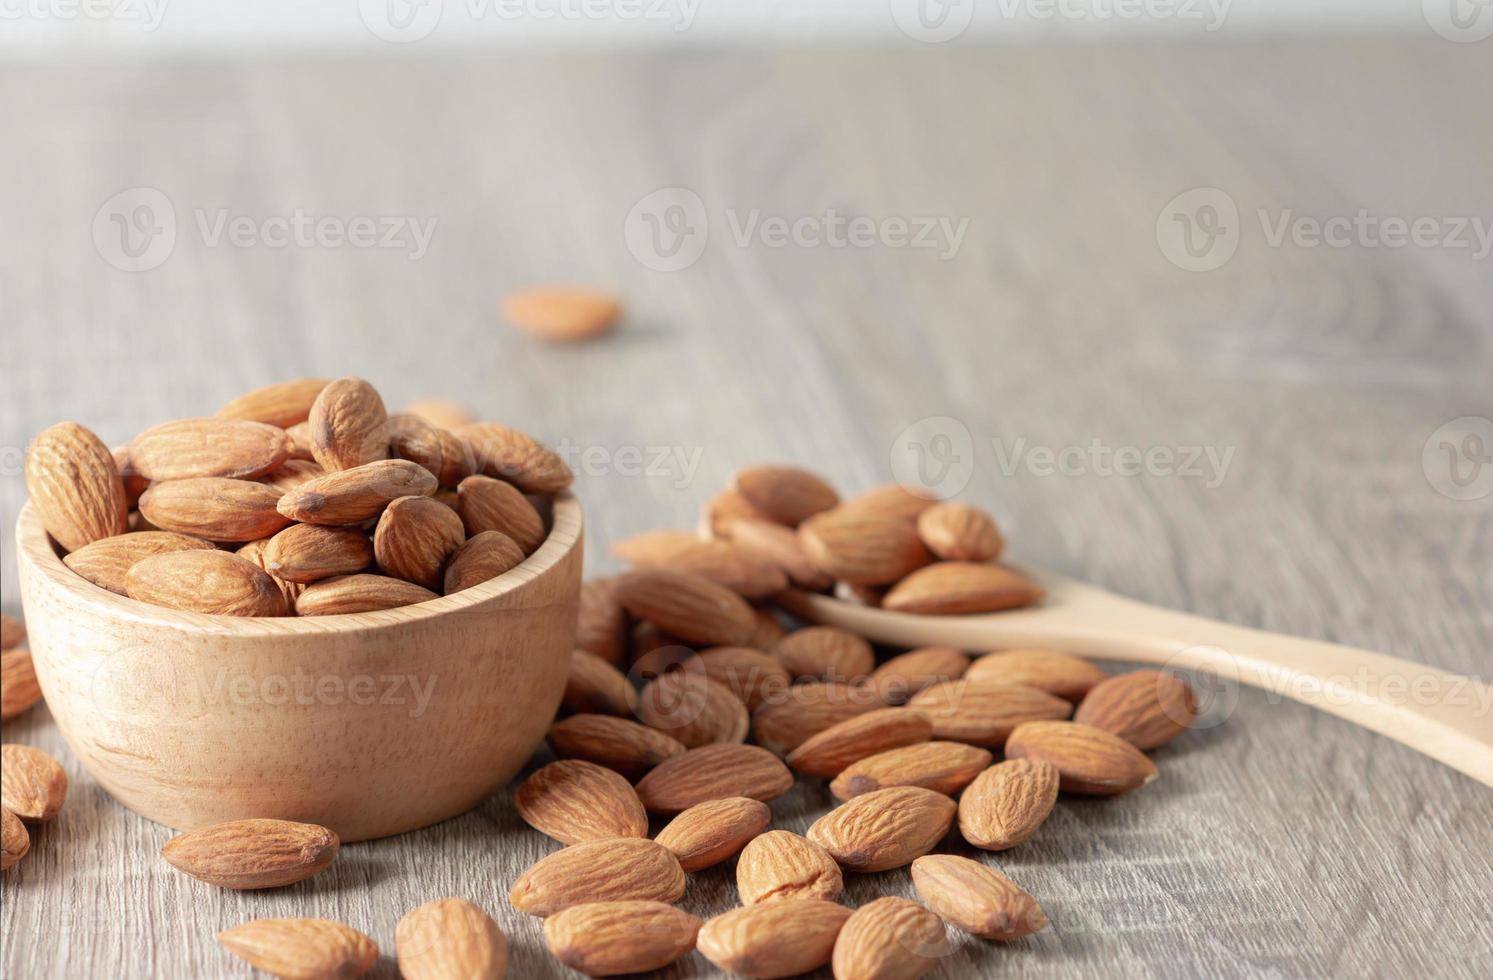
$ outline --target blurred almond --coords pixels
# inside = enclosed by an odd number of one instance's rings
[[[537,510],[520,491],[508,483],[481,475],[473,475],[462,481],[458,488],[458,509],[468,534],[474,536],[485,531],[499,531],[515,541],[526,554],[532,554],[543,542],[546,534],[543,521]]]
[[[858,908],[846,922],[835,945],[832,966],[835,980],[915,980],[932,970],[950,950],[944,925],[938,916],[917,902],[897,897],[882,897]]]
[[[860,759],[904,746],[929,741],[932,725],[925,715],[909,708],[883,708],[841,722],[809,738],[786,756],[786,763],[796,771],[808,775],[832,778]]]
[[[245,542],[272,536],[292,521],[276,509],[282,495],[277,489],[254,481],[208,477],[153,483],[139,499],[140,512],[158,529],[217,542]]]
[[[588,976],[603,977],[660,970],[694,950],[701,923],[696,917],[662,902],[646,901],[589,902],[571,907],[548,918],[544,925],[545,938],[551,954],[564,965]]]
[[[1022,685],[974,681],[967,678],[928,687],[911,698],[906,704],[925,713],[932,720],[934,738],[963,742],[988,747],[999,747],[1016,726],[1029,721],[1065,719],[1071,715],[1072,706],[1069,702],[1040,690]]]
[[[882,608],[892,611],[920,614],[965,614],[996,611],[1028,605],[1042,598],[1043,590],[1030,580],[1016,572],[998,565],[949,561],[936,563],[914,571],[891,588],[883,599]]]
[[[932,849],[947,834],[956,812],[955,802],[945,795],[918,786],[898,786],[857,795],[818,819],[808,830],[809,839],[823,846],[843,867],[860,872],[880,871],[904,866]]]
[[[769,607],[753,607],[754,631],[746,646],[761,651],[770,650],[787,632]]]
[[[687,532],[653,531],[622,540],[614,548],[614,553],[637,568],[663,568],[696,575],[721,585],[749,599],[764,599],[782,591],[789,585],[786,573],[774,563],[726,541],[705,541]]]
[[[771,830],[756,837],[743,849],[737,862],[736,879],[740,900],[745,905],[806,899],[837,900],[844,889],[842,872],[832,856],[820,845],[802,836],[783,830]]]
[[[895,786],[919,786],[951,796],[955,795],[991,764],[992,754],[987,750],[962,743],[945,741],[928,741],[890,750],[862,758],[843,769],[830,785],[832,794],[842,801],[861,794]]]
[[[955,855],[927,855],[914,861],[911,870],[914,886],[925,903],[943,919],[979,937],[996,940],[1011,940],[1040,931],[1048,924],[1045,915],[1035,899],[997,871],[973,860]]]
[[[68,552],[95,541],[124,533],[127,527],[127,505],[123,481],[112,453],[91,431],[73,422],[62,422],[49,427],[37,436],[28,449],[24,468],[26,485],[31,503],[48,533]]]
[[[516,910],[543,917],[580,904],[600,901],[645,900],[671,904],[683,896],[686,885],[685,874],[674,855],[655,841],[637,838],[582,841],[549,855],[520,875],[510,890],[510,902]]]
[[[627,631],[627,616],[616,596],[617,579],[612,577],[590,579],[584,582],[580,591],[576,643],[578,648],[587,650],[614,664],[621,662],[625,654]]]
[[[0,746],[0,805],[22,820],[39,822],[54,819],[63,804],[68,788],[68,779],[60,764],[46,752],[30,746],[11,743]]]
[[[497,423],[479,422],[462,426],[454,433],[467,442],[473,451],[478,471],[487,476],[510,482],[525,493],[552,494],[568,488],[574,479],[569,467],[560,456],[522,432]]]
[[[839,507],[841,514],[867,518],[895,518],[914,522],[926,510],[938,502],[936,498],[914,493],[899,484],[889,484],[869,490],[845,500]]]
[[[616,593],[619,603],[629,612],[689,641],[715,645],[744,645],[757,628],[753,609],[738,595],[722,586],[696,575],[655,568],[631,570],[620,577]]]
[[[302,616],[349,614],[390,609],[418,603],[438,598],[437,594],[411,582],[377,574],[361,573],[324,579],[306,587],[296,601],[296,612]]]
[[[735,488],[726,488],[713,495],[702,510],[701,521],[701,532],[707,538],[725,538],[728,523],[740,519],[774,522],[769,515],[753,506]]]
[[[0,653],[0,721],[6,721],[27,711],[43,698],[29,650],[22,648],[13,648]]]
[[[378,959],[378,947],[369,937],[339,922],[322,919],[257,919],[218,933],[218,940],[227,949],[259,970],[287,980],[324,980],[359,977],[370,970]]]
[[[126,594],[126,573],[138,560],[155,555],[179,551],[216,549],[212,542],[200,538],[163,531],[143,531],[114,536],[96,541],[66,555],[63,559],[63,563],[85,579],[100,587],[122,595]]]
[[[208,477],[252,479],[271,472],[285,462],[291,450],[291,444],[283,429],[255,421],[215,418],[190,418],[159,424],[138,435],[128,448],[131,467],[151,482]]]
[[[832,584],[831,577],[813,566],[803,552],[796,531],[783,525],[764,520],[738,518],[725,521],[720,535],[734,545],[771,563],[783,571],[794,586],[812,591],[822,591]]]
[[[161,850],[162,857],[172,866],[201,881],[225,888],[243,890],[281,887],[311,877],[330,866],[339,850],[340,840],[330,829],[313,824],[273,819],[243,819],[210,825],[181,834],[167,842]]]
[[[7,614],[0,614],[0,651],[8,651],[18,646],[25,641],[27,633],[24,624],[19,620]]]
[[[886,704],[901,704],[913,695],[935,684],[958,679],[965,675],[970,662],[968,657],[960,650],[950,647],[926,647],[910,651],[887,660],[871,673],[869,684]]]
[[[315,463],[315,457],[311,447],[311,430],[308,420],[294,424],[286,429],[286,434],[291,443],[291,449],[288,461],[297,460]],[[317,463],[318,470],[325,472]]]
[[[398,458],[414,462],[426,469],[441,482],[440,477],[444,469],[445,453],[439,430],[418,416],[403,414],[388,415],[384,428],[389,458]],[[462,443],[464,456],[472,463],[465,475],[470,476],[475,463],[469,448]]]
[[[290,614],[285,595],[269,574],[251,562],[235,554],[221,551],[191,550],[159,554],[137,561],[126,573],[126,594],[131,598],[161,606],[204,614],[255,617],[278,617]]]
[[[459,404],[451,400],[443,398],[425,398],[411,402],[403,408],[403,413],[417,416],[439,429],[453,430],[474,420],[469,412]]]
[[[734,855],[771,825],[771,809],[764,802],[744,797],[730,797],[700,803],[681,812],[657,834],[656,840],[675,854],[686,872],[691,872],[715,865]]]
[[[388,445],[386,429],[387,413],[379,393],[366,381],[352,376],[329,382],[319,393],[313,403],[307,421],[311,452],[316,461],[329,473],[351,469],[388,457]]]
[[[570,668],[561,705],[569,712],[607,714],[631,718],[637,707],[637,694],[628,678],[615,667],[601,658],[584,650],[574,650],[571,655]]]
[[[792,788],[793,776],[783,763],[769,752],[757,746],[730,744],[711,744],[692,749],[663,761],[640,780],[635,788],[649,813],[668,815],[678,813],[702,802],[730,797],[747,797],[765,802],[782,795]]]
[[[316,398],[328,383],[327,379],[305,378],[271,384],[251,391],[227,403],[217,413],[218,418],[247,420],[263,423],[285,429],[307,420]]]
[[[520,816],[535,829],[565,844],[622,837],[647,837],[648,819],[636,793],[626,779],[614,771],[584,760],[566,759],[545,766],[526,778],[516,794],[515,805]]]
[[[795,677],[834,680],[851,680],[867,677],[875,667],[874,653],[869,643],[853,633],[834,626],[812,626],[788,634],[773,647],[771,654]]]
[[[591,713],[574,715],[554,723],[546,737],[551,748],[557,756],[584,759],[617,771],[634,780],[665,760],[682,755],[686,750],[682,744],[667,734],[628,719]]]
[[[1005,751],[1008,759],[1031,759],[1049,762],[1059,771],[1061,789],[1066,792],[1090,795],[1115,795],[1136,789],[1157,778],[1157,769],[1151,760],[1130,743],[1109,732],[1089,725],[1064,721],[1028,722],[1016,728],[1007,741]]]
[[[754,709],[770,697],[783,698],[792,681],[787,669],[775,658],[759,650],[748,647],[724,646],[706,649],[699,654],[698,664],[707,677],[725,686],[750,709]]]
[[[644,686],[638,697],[638,718],[649,726],[665,732],[690,748],[717,743],[739,743],[745,741],[751,722],[746,707],[730,689],[695,671],[675,670],[664,673]]]
[[[917,518],[918,534],[926,546],[938,557],[947,560],[979,562],[993,561],[1002,553],[1005,542],[995,522],[985,511],[967,504],[944,501],[926,509]]]
[[[29,834],[21,820],[7,808],[0,808],[0,870],[7,870],[16,864],[28,853],[30,846]]]
[[[1111,676],[1090,661],[1058,651],[1039,649],[1018,649],[990,653],[976,659],[965,674],[968,679],[979,682],[989,681],[1020,684],[1040,689],[1073,702],[1080,701],[1093,686]]]
[[[752,734],[757,743],[777,754],[786,755],[814,735],[842,721],[859,716],[883,706],[873,692],[842,683],[825,681],[795,684],[782,694],[766,699],[752,714]]]
[[[1087,692],[1074,717],[1075,721],[1113,733],[1141,750],[1150,750],[1167,743],[1192,725],[1198,713],[1195,695],[1187,683],[1174,675],[1162,671],[1142,670],[1129,672],[1105,679]]]
[[[804,554],[814,567],[833,578],[857,585],[874,586],[896,582],[933,561],[933,556],[922,543],[913,524],[897,518],[869,516],[835,510],[814,517],[799,527],[798,539]]]
[[[732,910],[708,920],[700,929],[697,939],[697,949],[721,970],[747,977],[770,978],[795,976],[815,970],[829,962],[842,927],[851,914],[851,910],[839,904],[818,899],[804,899],[799,901],[758,904]]]
[[[287,581],[305,584],[333,576],[361,571],[373,562],[374,548],[367,535],[357,528],[295,524],[278,533],[263,547],[262,567],[276,577]]]
[[[279,499],[278,510],[286,519],[321,525],[346,525],[359,524],[376,517],[392,502],[400,497],[429,495],[437,489],[436,479],[425,468],[406,460],[381,460],[357,467],[331,472],[302,484]]]
[[[435,591],[443,589],[445,564],[465,541],[465,533],[461,519],[452,510],[426,496],[405,496],[392,501],[381,515],[373,539],[374,552],[379,568],[385,573]]]
[[[574,342],[594,338],[611,330],[620,316],[620,305],[615,295],[586,288],[562,285],[552,285],[526,288],[512,292],[502,301],[503,314],[510,322],[529,333],[549,341],[560,342]]]
[[[400,975],[407,980],[501,980],[507,975],[508,947],[506,937],[496,923],[481,907],[463,898],[449,897],[425,903],[404,914],[396,926],[396,949]]]
[[[732,487],[756,510],[767,515],[770,520],[789,526],[795,526],[815,515],[833,508],[839,501],[837,491],[820,477],[800,467],[764,464],[741,469],[733,476]]]
[[[1045,760],[1020,758],[1005,761],[985,770],[972,781],[960,798],[958,816],[961,833],[968,842],[980,848],[995,851],[1008,849],[1028,840],[1048,817],[1057,801],[1059,789],[1059,774],[1056,768]]]
[[[149,485],[149,481],[135,470],[129,459],[128,447],[112,449],[111,453],[123,481],[127,507],[132,508],[136,507],[139,497]]]

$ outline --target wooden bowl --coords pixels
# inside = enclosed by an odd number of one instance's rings
[[[565,492],[555,500],[549,538],[524,563],[499,577],[448,597],[386,611],[307,618],[236,618],[183,612],[138,602],[95,586],[65,567],[31,506],[23,507],[17,526],[20,583],[32,656],[47,704],[70,747],[94,778],[123,805],[153,820],[182,830],[237,818],[271,817],[318,823],[352,841],[392,835],[441,821],[471,808],[515,775],[542,739],[562,696],[574,634],[583,555],[581,507]]]

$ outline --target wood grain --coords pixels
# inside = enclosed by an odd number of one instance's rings
[[[593,572],[607,569],[610,542],[663,523],[684,527],[737,465],[774,458],[812,466],[846,492],[886,481],[896,436],[917,419],[949,415],[972,433],[977,472],[961,497],[993,508],[1015,554],[1137,599],[1230,622],[1399,654],[1486,680],[1493,629],[1493,498],[1455,502],[1427,484],[1420,449],[1444,422],[1491,411],[1493,276],[1464,250],[1267,247],[1256,223],[1223,269],[1183,273],[1157,250],[1154,221],[1168,199],[1197,185],[1225,188],[1245,213],[1492,215],[1493,68],[1482,46],[1385,39],[1311,44],[1220,39],[1211,45],[752,53],[422,57],[384,61],[0,66],[0,122],[25,148],[0,157],[7,230],[0,237],[1,527],[10,528],[23,497],[19,458],[28,437],[59,418],[77,418],[115,445],[157,421],[206,413],[253,386],[292,376],[360,374],[378,384],[390,406],[441,393],[574,452]],[[1244,690],[1225,723],[1188,734],[1156,753],[1161,779],[1125,800],[1065,800],[1035,839],[990,861],[1041,901],[1052,926],[1002,948],[964,939],[935,976],[1479,976],[1493,955],[1485,887],[1493,872],[1487,789],[1391,742],[1295,703]],[[348,846],[328,873],[274,894],[222,894],[167,869],[155,854],[170,833],[111,802],[65,750],[44,708],[5,725],[4,737],[58,753],[74,781],[65,810],[3,882],[3,976],[245,977],[211,935],[252,916],[310,914],[343,920],[379,939],[387,978],[397,918],[428,899],[459,894],[487,908],[513,939],[513,976],[559,977],[535,921],[511,912],[504,896],[515,875],[554,846],[520,822],[504,792],[465,816],[395,840]],[[397,250],[206,247],[192,211],[266,217],[300,209],[315,215],[410,214],[439,219],[428,253],[414,262]],[[970,217],[962,248],[947,261],[925,250],[738,247],[725,210],[796,217],[832,207],[844,214]],[[622,329],[595,344],[554,349],[499,323],[494,308],[505,289],[559,279],[617,288],[628,304]],[[1026,446],[1206,446],[1235,452],[1224,477],[1002,474],[999,451]],[[181,224],[175,251],[160,268],[131,275],[104,264],[87,233],[102,201],[140,184],[168,194]],[[694,188],[710,211],[710,242],[694,267],[665,275],[638,264],[624,247],[623,220],[638,199],[666,185]],[[806,782],[773,805],[777,826],[801,832],[832,800],[823,784]],[[707,916],[734,904],[730,864],[694,876],[684,907]],[[847,902],[912,892],[905,871],[850,878]],[[8,534],[2,585],[7,612],[17,596]],[[713,976],[698,955],[665,976]],[[650,476],[648,446],[678,455]]]

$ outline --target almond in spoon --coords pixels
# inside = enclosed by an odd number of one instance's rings
[[[1057,651],[1038,649],[1020,649],[993,652],[979,658],[972,663],[965,676],[971,680],[1021,684],[1040,689],[1073,702],[1081,701],[1094,686],[1108,679],[1110,675],[1088,660]]]
[[[1033,603],[1042,598],[1043,590],[1024,576],[1012,570],[998,565],[945,560],[913,571],[891,588],[882,601],[882,607],[890,611],[932,615],[981,613],[1020,607]]]

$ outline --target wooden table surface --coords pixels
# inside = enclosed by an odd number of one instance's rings
[[[1283,219],[1355,216],[1493,220],[1493,65],[1485,44],[1370,40],[1173,46],[532,56],[409,54],[385,60],[0,67],[0,197],[0,379],[3,522],[9,528],[23,499],[22,447],[45,424],[73,417],[118,443],[157,420],[209,412],[239,390],[290,376],[356,374],[375,380],[391,404],[441,392],[571,449],[589,519],[589,568],[610,570],[609,540],[656,525],[686,525],[736,465],[761,459],[798,460],[852,489],[887,480],[917,422],[932,462],[975,466],[960,496],[993,508],[1017,554],[1153,603],[1240,623],[1379,650],[1486,677],[1493,672],[1493,495],[1468,454],[1455,492],[1440,442],[1462,453],[1493,409],[1493,259],[1444,243],[1375,248],[1363,230],[1344,248],[1273,233]],[[1131,798],[1065,801],[1034,842],[990,860],[1041,899],[1051,928],[1008,946],[961,939],[934,976],[1478,976],[1492,959],[1493,793],[1468,778],[1324,714],[1248,690],[1157,756],[1163,778]],[[544,950],[539,923],[507,908],[512,878],[554,845],[519,822],[504,793],[464,817],[392,840],[347,847],[332,870],[302,885],[261,895],[217,891],[170,870],[155,853],[171,832],[123,810],[82,772],[42,708],[7,725],[3,737],[57,753],[73,778],[66,808],[3,882],[3,977],[245,977],[249,970],[214,943],[215,931],[256,916],[324,915],[366,930],[387,950],[376,976],[393,977],[393,925],[415,903],[454,893],[488,907],[512,939],[514,977],[564,976]],[[617,287],[629,307],[621,333],[587,346],[546,347],[500,325],[494,303],[510,286],[571,279]],[[869,246],[776,241],[774,219],[823,221],[826,211],[869,219]],[[359,218],[436,221],[424,253],[405,229],[397,247],[356,247],[327,237]],[[125,250],[121,230],[165,227],[139,208],[143,186],[172,202],[176,243]],[[734,904],[729,868],[696,875],[684,905],[707,916]],[[801,831],[830,798],[808,783],[775,804],[778,825]],[[906,870],[851,879],[847,901],[911,891]],[[317,246],[267,244],[297,213],[329,221]],[[1175,450],[1137,475],[1112,471],[1103,461],[1123,448]],[[4,608],[17,610],[12,541],[5,535]],[[904,241],[896,221],[933,228],[934,249]],[[1228,248],[1228,202],[1238,208],[1237,252],[1211,272]],[[1170,201],[1191,207],[1192,253]],[[666,975],[714,975],[695,955]]]

